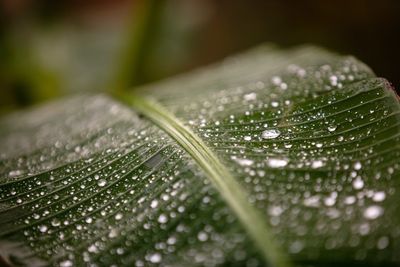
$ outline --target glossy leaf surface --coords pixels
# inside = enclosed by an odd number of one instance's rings
[[[400,108],[398,99],[386,80],[378,78],[363,64],[351,57],[341,57],[317,48],[307,47],[284,51],[267,46],[255,49],[214,66],[139,89],[134,95],[125,95],[122,102],[103,95],[75,96],[3,118],[1,122],[0,247],[3,258],[14,264],[74,266],[147,266],[151,265],[172,266],[280,266],[299,265],[314,266],[347,265],[376,265],[389,266],[399,264],[400,198],[397,192],[400,169]]]

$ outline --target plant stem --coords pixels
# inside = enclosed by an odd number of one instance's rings
[[[166,1],[164,0],[150,0],[146,1],[141,1],[132,7],[133,8],[130,25],[128,28],[126,44],[121,52],[119,61],[116,73],[111,83],[110,90],[113,92],[122,92],[130,90],[134,86],[143,83],[146,75],[145,68],[148,58],[151,53],[152,49],[156,42],[155,41],[160,23],[163,7]]]

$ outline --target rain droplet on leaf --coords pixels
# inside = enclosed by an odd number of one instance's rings
[[[375,205],[372,205],[365,209],[364,213],[363,214],[366,219],[373,220],[377,218],[383,214],[383,208],[379,206]]]
[[[278,129],[267,129],[269,130],[264,130],[261,135],[262,138],[265,139],[274,139],[278,137],[281,133]]]

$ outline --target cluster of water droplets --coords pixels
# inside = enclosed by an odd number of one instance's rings
[[[295,257],[334,260],[340,256],[352,260],[368,260],[377,261],[389,259],[399,260],[395,251],[400,228],[398,221],[393,219],[400,208],[387,209],[387,203],[396,203],[396,178],[399,172],[399,150],[396,145],[400,140],[398,136],[399,127],[398,104],[386,81],[374,78],[371,72],[353,58],[335,58],[323,53],[308,54],[306,48],[290,55],[290,64],[279,60],[276,54],[242,66],[242,73],[237,69],[229,67],[218,69],[208,77],[199,75],[191,84],[191,93],[167,97],[160,93],[160,101],[171,109],[213,149],[247,190],[250,202],[263,211],[279,243]],[[188,99],[191,94],[198,96],[198,100]],[[229,79],[212,79],[216,76],[229,77]],[[261,60],[265,60],[263,68],[258,68]],[[275,63],[268,66],[268,60]],[[209,89],[209,95],[202,94]]]
[[[331,261],[340,258],[343,262],[356,260],[399,261],[397,240],[400,234],[396,188],[399,169],[399,127],[398,104],[383,80],[373,78],[373,74],[362,64],[351,58],[342,58],[314,48],[307,48],[282,52],[265,47],[227,61],[220,66],[174,79],[146,90],[203,139],[240,183],[250,202],[264,215],[277,242],[293,259]],[[161,130],[129,109],[105,97],[75,97],[63,104],[55,103],[27,114],[0,122],[6,131],[1,133],[0,228],[0,246],[5,254],[38,265],[44,262],[65,267],[82,265],[103,266],[217,266],[222,265],[263,266],[263,259],[235,215],[192,158]]]
[[[162,131],[147,121],[141,119],[132,111],[105,97],[78,97],[68,101],[68,106],[59,105],[59,110],[51,105],[55,119],[44,118],[24,128],[25,134],[12,135],[15,130],[10,128],[11,134],[1,138],[7,142],[18,143],[14,138],[21,138],[25,142],[34,142],[31,147],[8,148],[9,143],[3,143],[1,173],[5,174],[0,182],[0,246],[6,260],[25,262],[32,266],[40,266],[48,263],[64,267],[85,265],[98,266],[143,266],[167,264],[215,266],[230,261],[259,264],[261,260],[255,249],[248,249],[251,243],[232,213],[195,163],[175,142]],[[55,137],[46,131],[34,131],[38,128],[49,129],[54,129]],[[50,108],[45,107],[34,113],[38,116]],[[31,115],[20,116],[19,120],[31,120]],[[8,127],[14,126],[3,120]],[[44,154],[47,159],[41,160]]]

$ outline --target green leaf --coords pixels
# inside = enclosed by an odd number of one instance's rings
[[[263,46],[204,69],[159,83],[140,88],[133,94],[118,96],[117,100],[104,95],[84,95],[72,97],[3,118],[0,123],[0,250],[3,258],[14,265],[114,266],[291,266],[397,266],[400,262],[400,203],[398,188],[400,146],[400,107],[398,98],[386,80],[376,77],[368,67],[352,57],[342,57],[314,47],[306,47],[283,51],[270,46]]]

